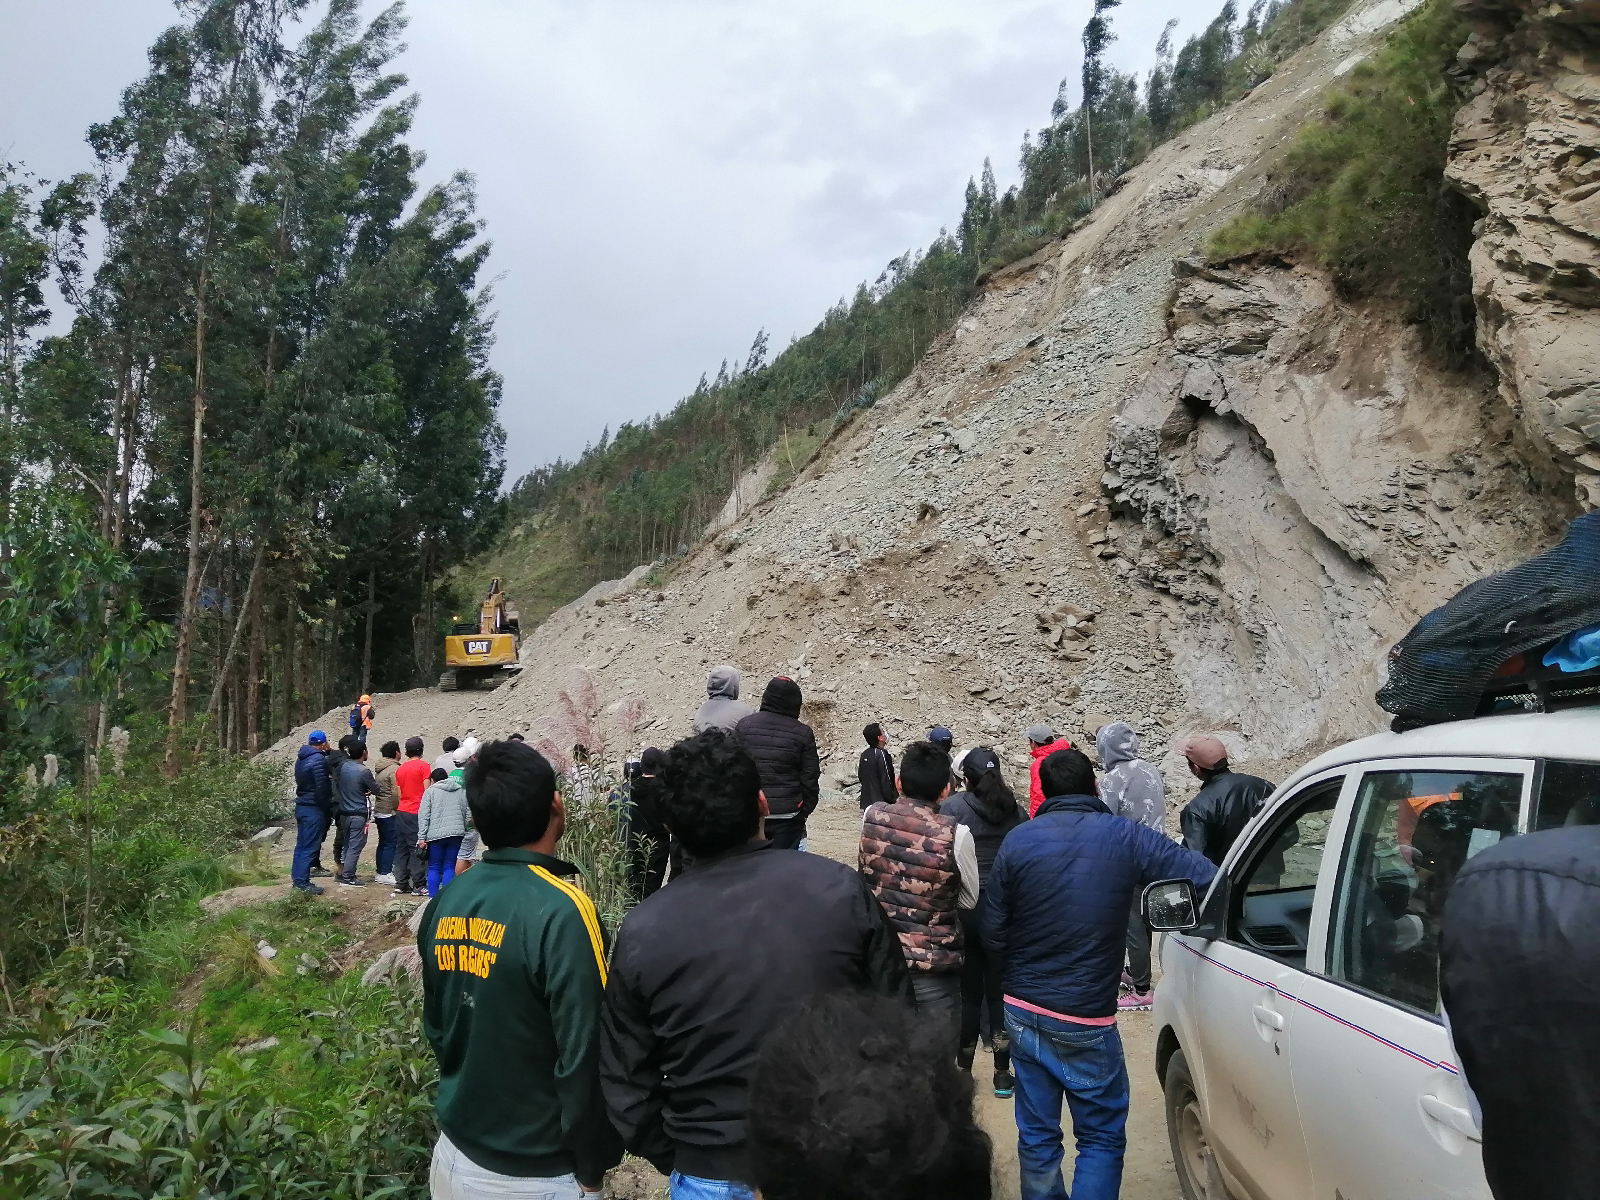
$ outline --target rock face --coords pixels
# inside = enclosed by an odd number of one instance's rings
[[[1475,76],[1475,95],[1457,116],[1447,177],[1485,212],[1471,255],[1479,345],[1498,373],[1500,394],[1537,442],[1546,443],[1575,478],[1579,498],[1586,508],[1600,507],[1600,9],[1588,0],[1455,0],[1474,32],[1459,56],[1462,68]]]

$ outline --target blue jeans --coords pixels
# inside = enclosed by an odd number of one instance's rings
[[[674,1171],[670,1177],[670,1200],[753,1200],[754,1192],[749,1186],[735,1181],[713,1180],[687,1175]]]
[[[376,851],[376,875],[389,875],[393,865],[397,847],[398,827],[395,816],[375,816],[374,820],[377,826],[379,839]]]
[[[1117,1026],[1087,1026],[1061,1021],[1006,1004],[1005,1015],[1016,1082],[1014,1111],[1017,1127],[1022,1200],[1118,1200],[1123,1169],[1130,1087]],[[1071,1191],[1064,1186],[1061,1170],[1064,1155],[1061,1116],[1063,1095],[1070,1110],[1076,1153]]]
[[[442,887],[448,884],[454,877],[458,851],[462,840],[461,836],[456,836],[428,842],[427,890],[429,896],[436,896]]]
[[[293,884],[303,887],[310,884],[310,870],[320,854],[320,849],[330,823],[329,814],[321,806],[297,804],[295,808],[297,836],[292,862],[291,876]]]

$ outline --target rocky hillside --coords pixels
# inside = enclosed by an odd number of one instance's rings
[[[1450,177],[1486,210],[1471,260],[1486,367],[1465,375],[1430,366],[1414,331],[1383,305],[1351,306],[1319,274],[1281,261],[1207,265],[1199,256],[1209,232],[1259,198],[1292,135],[1315,111],[1325,87],[1371,51],[1412,2],[1364,2],[1241,102],[1158,149],[1068,238],[1001,272],[895,392],[837,432],[788,487],[713,534],[654,587],[640,574],[559,610],[526,642],[520,679],[477,700],[465,723],[488,733],[542,726],[575,668],[586,668],[632,748],[681,736],[712,664],[738,664],[754,692],[774,672],[800,679],[836,784],[852,777],[862,724],[883,719],[897,743],[940,721],[964,742],[996,741],[1021,765],[1020,729],[1043,718],[1075,737],[1103,716],[1130,718],[1157,747],[1193,729],[1222,729],[1240,761],[1275,774],[1329,742],[1374,730],[1384,719],[1372,701],[1387,647],[1420,615],[1469,580],[1551,543],[1581,504],[1600,501],[1600,327],[1594,320],[1600,176],[1592,5],[1459,0],[1476,30],[1460,60],[1477,93],[1459,119]]]

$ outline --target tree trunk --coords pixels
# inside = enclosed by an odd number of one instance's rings
[[[205,715],[206,723],[217,714],[235,655],[260,583],[266,548],[266,537],[260,536],[245,594],[226,650],[219,659],[212,693]],[[204,722],[197,736],[196,753],[200,751],[204,739],[205,727]]]
[[[369,694],[371,690],[372,645],[375,614],[375,564],[369,567],[363,654],[360,691],[361,694]]]
[[[259,588],[249,615],[251,635],[249,652],[244,711],[244,749],[253,758],[260,750],[260,716],[259,707],[262,684],[262,667],[265,648],[264,607]]]

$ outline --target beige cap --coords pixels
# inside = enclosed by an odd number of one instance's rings
[[[1212,735],[1201,734],[1188,737],[1180,741],[1173,747],[1195,766],[1204,769],[1210,769],[1227,760],[1228,750],[1224,743],[1218,738]]]

